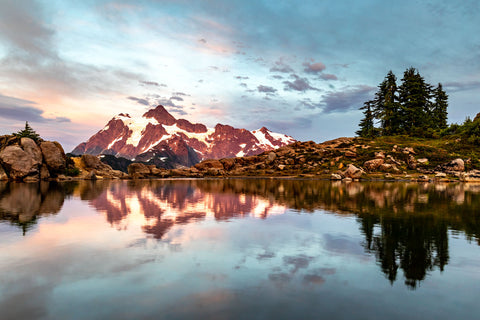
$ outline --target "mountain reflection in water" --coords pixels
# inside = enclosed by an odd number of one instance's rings
[[[355,216],[364,238],[362,245],[366,254],[373,254],[386,278],[393,283],[397,279],[398,269],[402,269],[407,287],[414,288],[427,276],[428,272],[437,268],[443,271],[449,260],[449,231],[464,234],[468,240],[480,244],[480,186],[468,184],[431,184],[374,182],[368,183],[347,183],[307,180],[231,179],[214,179],[210,180],[159,180],[74,182],[61,184],[44,182],[37,184],[0,184],[0,219],[19,226],[24,233],[35,226],[41,216],[59,213],[66,197],[80,198],[104,215],[109,224],[121,230],[126,218],[134,212],[142,214],[145,222],[142,229],[146,235],[155,239],[161,239],[176,225],[182,225],[204,220],[208,217],[220,221],[244,217],[255,217],[264,219],[272,215],[282,214],[292,209],[302,213],[313,213],[319,210],[339,215]],[[274,280],[281,275],[272,274]]]

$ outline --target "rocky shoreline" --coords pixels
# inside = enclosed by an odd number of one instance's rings
[[[395,181],[442,182],[480,182],[480,171],[472,168],[471,159],[455,158],[443,163],[436,163],[428,158],[428,153],[417,152],[412,146],[379,146],[360,138],[340,138],[318,144],[314,142],[297,142],[287,146],[255,156],[206,160],[188,168],[164,169],[142,163],[133,163],[128,166],[128,172],[116,170],[101,161],[101,156],[85,155],[78,157],[68,157],[58,142],[40,140],[36,142],[29,138],[18,138],[14,136],[0,136],[0,180],[35,182],[42,180],[66,181],[72,180],[125,179],[174,178],[197,178],[214,177],[218,178],[243,177],[328,179],[338,181],[383,180]]]

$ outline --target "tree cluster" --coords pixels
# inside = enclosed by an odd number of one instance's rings
[[[363,111],[364,116],[359,125],[360,129],[356,132],[359,136],[364,137],[386,136],[403,134],[421,137],[430,136],[435,132],[447,128],[447,118],[448,96],[444,90],[440,82],[436,88],[428,84],[415,68],[411,67],[406,70],[399,86],[397,86],[397,80],[392,71],[389,71],[386,77],[380,84],[373,100],[368,101],[359,109]]]

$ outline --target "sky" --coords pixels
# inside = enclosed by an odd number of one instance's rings
[[[279,0],[130,1],[0,0],[0,134],[8,134],[22,129],[26,120],[44,138],[61,142],[67,151],[97,132],[114,116],[120,113],[140,115],[150,108],[162,103],[173,116],[212,126],[219,123],[252,130],[265,126],[273,131],[285,133],[299,140],[319,142],[341,136],[354,136],[362,115],[358,109],[364,102],[373,98],[376,88],[390,69],[395,73],[399,82],[408,67],[416,67],[429,84],[442,83],[449,96],[449,123],[461,123],[467,116],[474,117],[480,109],[480,2],[473,0],[454,1],[318,0],[287,1]]]

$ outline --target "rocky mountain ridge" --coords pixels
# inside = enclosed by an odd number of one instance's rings
[[[105,127],[94,135],[88,140],[78,145],[71,153],[77,155],[88,154],[97,155],[101,154],[112,155],[142,162],[147,162],[163,168],[174,168],[180,166],[191,166],[203,160],[256,155],[265,151],[276,149],[297,141],[291,137],[278,133],[273,133],[263,126],[260,130],[249,131],[245,129],[238,129],[228,125],[217,124],[214,128],[209,128],[202,124],[192,123],[184,119],[176,119],[162,106],[160,105],[148,111],[140,118],[133,118],[127,114],[120,114],[110,120]]]

